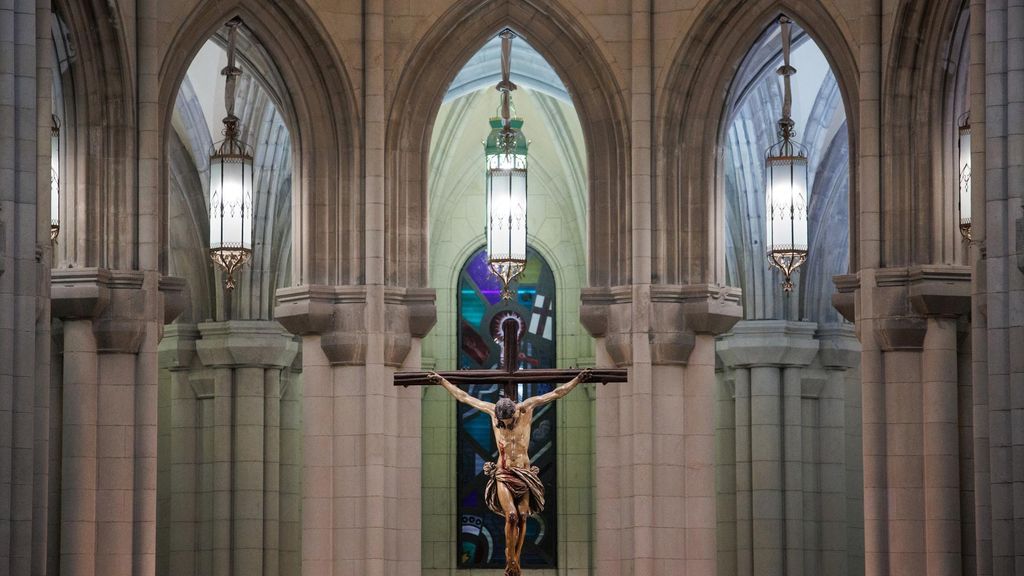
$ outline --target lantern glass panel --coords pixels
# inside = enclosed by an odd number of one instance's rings
[[[801,155],[787,157],[769,157],[767,163],[768,174],[766,196],[768,224],[768,251],[776,251],[807,250],[808,227],[807,216],[807,159]]]
[[[59,131],[54,130],[51,136],[51,225],[57,225],[59,222],[59,194],[60,172]]]
[[[971,138],[970,126],[960,127],[959,136],[959,168],[958,172],[959,176],[959,199],[960,221],[962,225],[969,225],[971,221]]]
[[[505,260],[524,260],[526,256],[526,211],[527,175],[524,156],[512,154],[488,155],[487,190],[488,221],[487,234],[487,247],[488,259],[492,261]]]
[[[225,248],[238,248],[251,249],[252,240],[252,206],[253,166],[251,156],[215,156],[212,160],[210,169],[211,181],[210,188],[211,206],[210,249]]]

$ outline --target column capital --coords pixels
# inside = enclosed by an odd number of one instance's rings
[[[816,337],[819,343],[819,357],[823,366],[827,369],[844,370],[859,366],[861,354],[861,347],[852,325],[841,325],[839,326],[827,326],[817,329]]]
[[[971,316],[971,269],[965,266],[943,265],[911,266],[861,270],[858,274],[833,277],[838,291],[833,297],[833,304],[847,319],[852,321],[871,320],[882,350],[918,350],[922,347],[929,317],[959,318]]]
[[[51,270],[51,296],[53,317],[65,320],[92,320],[99,352],[136,353],[140,349],[147,322],[170,322],[179,315],[187,300],[187,287],[182,279],[160,276],[156,271],[112,270],[101,268],[73,268]]]
[[[384,363],[390,366],[400,366],[410,351],[412,338],[423,338],[436,323],[435,291],[431,289],[358,285],[334,286],[317,285],[278,289],[275,317],[291,333],[301,335],[320,335],[322,348],[332,365],[360,365],[366,363],[371,326],[379,326],[384,338]],[[371,323],[368,316],[381,308],[370,306],[371,302],[383,303],[383,318]]]
[[[702,284],[698,285],[651,285],[649,292],[641,290],[640,294],[649,294],[649,302],[635,302],[633,286],[620,286],[608,288],[585,288],[581,294],[581,322],[592,336],[605,338],[605,347],[617,365],[624,366],[632,363],[631,333],[634,327],[633,320],[638,313],[649,317],[648,339],[650,343],[651,361],[655,364],[686,364],[693,349],[697,335],[715,335],[727,330],[743,316],[739,289],[714,285]]]
[[[197,325],[200,339],[195,342],[195,350],[204,365],[210,367],[261,367],[282,369],[290,366],[297,352],[298,346],[291,334],[276,321],[246,320],[238,320],[223,322],[204,322]]]
[[[172,371],[188,370],[191,366],[196,354],[196,341],[201,337],[196,325],[180,323],[165,326],[163,336],[157,348],[161,368],[166,368]]]
[[[817,323],[780,320],[744,320],[737,323],[730,332],[720,337],[717,352],[726,366],[732,368],[739,367],[772,366],[801,367],[809,365],[818,353],[820,344],[815,338],[818,327]]]

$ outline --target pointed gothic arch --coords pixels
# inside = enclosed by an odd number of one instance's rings
[[[175,98],[190,63],[204,42],[232,17],[239,16],[276,65],[286,92],[278,95],[281,100],[280,110],[293,139],[293,236],[292,278],[294,283],[339,285],[360,283],[364,278],[363,197],[360,175],[359,144],[361,140],[357,105],[347,71],[322,25],[304,2],[290,1],[269,3],[256,0],[238,0],[233,2],[201,3],[186,19],[166,50],[160,69],[159,103],[162,158],[160,169],[161,243],[160,269],[166,272],[168,238],[167,219],[168,171],[166,147]]]
[[[966,26],[958,26],[965,2],[929,2],[925,0],[914,0],[901,4],[895,15],[895,35],[882,85],[882,93],[893,95],[882,109],[881,124],[884,128],[880,143],[886,160],[882,167],[881,202],[881,264],[887,266],[956,262],[961,252],[960,239],[953,210],[957,206],[950,198],[951,187],[944,182],[949,119],[951,83],[948,75],[955,73],[960,53],[954,49],[965,41],[956,32],[966,36]]]
[[[689,33],[682,41],[656,93],[655,147],[658,151],[655,161],[656,183],[653,205],[653,278],[656,283],[674,284],[725,283],[724,205],[720,147],[721,136],[726,128],[726,96],[744,56],[769,24],[784,12],[808,33],[822,50],[837,79],[846,111],[850,139],[851,245],[856,245],[857,225],[856,169],[858,126],[858,72],[851,35],[820,2],[761,0],[720,0],[707,5],[697,17]],[[853,251],[849,267],[856,270],[856,255]]]
[[[553,2],[525,2],[506,0],[473,1],[462,0],[442,15],[416,47],[399,80],[396,95],[388,116],[385,155],[389,159],[385,177],[386,284],[402,286],[427,286],[427,181],[430,138],[435,118],[449,84],[464,64],[487,40],[509,26],[521,34],[551,64],[569,90],[582,125],[587,152],[588,175],[589,283],[594,286],[610,286],[630,283],[630,204],[628,180],[630,144],[626,108],[622,93],[605,59],[591,47],[595,44],[580,24],[564,8]]]
[[[76,267],[97,267],[115,269],[133,269],[138,267],[137,239],[139,221],[134,217],[130,226],[124,226],[124,216],[137,214],[139,199],[135,193],[135,167],[137,109],[127,38],[118,4],[97,0],[78,2],[54,0],[53,8],[65,24],[76,53],[70,64],[74,82],[70,87],[73,93],[65,95],[65,101],[74,107],[74,125],[65,127],[75,140],[69,144],[67,157],[74,169],[73,189],[61,200],[69,206],[62,211],[66,216],[55,262],[63,262]]]

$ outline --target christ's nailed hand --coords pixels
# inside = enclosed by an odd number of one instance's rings
[[[591,377],[591,370],[588,368],[584,368],[580,373],[578,377],[580,383],[585,383],[589,381]]]

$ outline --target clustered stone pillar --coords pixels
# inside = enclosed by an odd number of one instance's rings
[[[596,426],[597,572],[604,576],[627,574],[670,575],[715,573],[716,536],[714,442],[714,405],[715,335],[724,332],[740,317],[739,290],[703,285],[697,286],[652,286],[649,292],[628,287],[584,289],[581,317],[584,326],[597,340],[597,365],[630,368],[630,382],[598,387]],[[635,332],[635,319],[641,314],[651,319],[649,331]]]
[[[419,342],[435,323],[434,290],[355,285],[351,286],[305,286],[279,290],[275,317],[294,334],[302,335],[303,376],[302,421],[302,576],[353,576],[420,573],[421,560],[420,510],[421,390],[393,386],[394,371],[404,364],[418,364]]]
[[[733,392],[720,400],[719,459],[722,470],[719,489],[721,532],[719,571],[743,576],[838,575],[853,572],[860,549],[848,537],[851,520],[859,512],[860,498],[848,498],[850,473],[859,474],[859,465],[850,461],[851,443],[859,444],[859,433],[848,434],[846,398],[860,391],[848,389],[845,372],[858,361],[857,344],[851,332],[839,329],[819,330],[818,323],[775,320],[742,321],[719,340],[718,353],[723,365],[723,384]],[[854,427],[859,430],[859,413],[855,413]]]
[[[92,269],[53,270],[52,279],[53,316],[62,320],[62,372],[52,416],[60,420],[50,427],[60,431],[60,458],[53,461],[56,491],[50,509],[59,519],[59,562],[61,575],[143,575],[153,570],[156,527],[157,368],[156,349],[164,319],[174,319],[183,303],[184,284],[151,272]]]
[[[176,326],[161,345],[162,364],[170,369],[169,396],[170,492],[168,574],[180,575],[289,574],[297,571],[300,566],[281,552],[293,538],[282,527],[282,517],[299,512],[283,495],[295,487],[282,484],[282,431],[283,397],[293,383],[289,371],[299,346],[278,322],[245,320]]]
[[[865,523],[865,572],[869,575],[949,575],[973,572],[973,562],[966,559],[974,537],[962,524],[962,511],[973,509],[973,482],[970,474],[961,473],[962,462],[973,457],[971,442],[961,437],[961,429],[972,420],[971,400],[961,390],[959,379],[967,376],[967,370],[958,370],[958,325],[970,310],[970,271],[964,266],[924,266],[911,268],[865,269],[856,276],[838,277],[836,304],[848,319],[855,319],[862,345]]]

